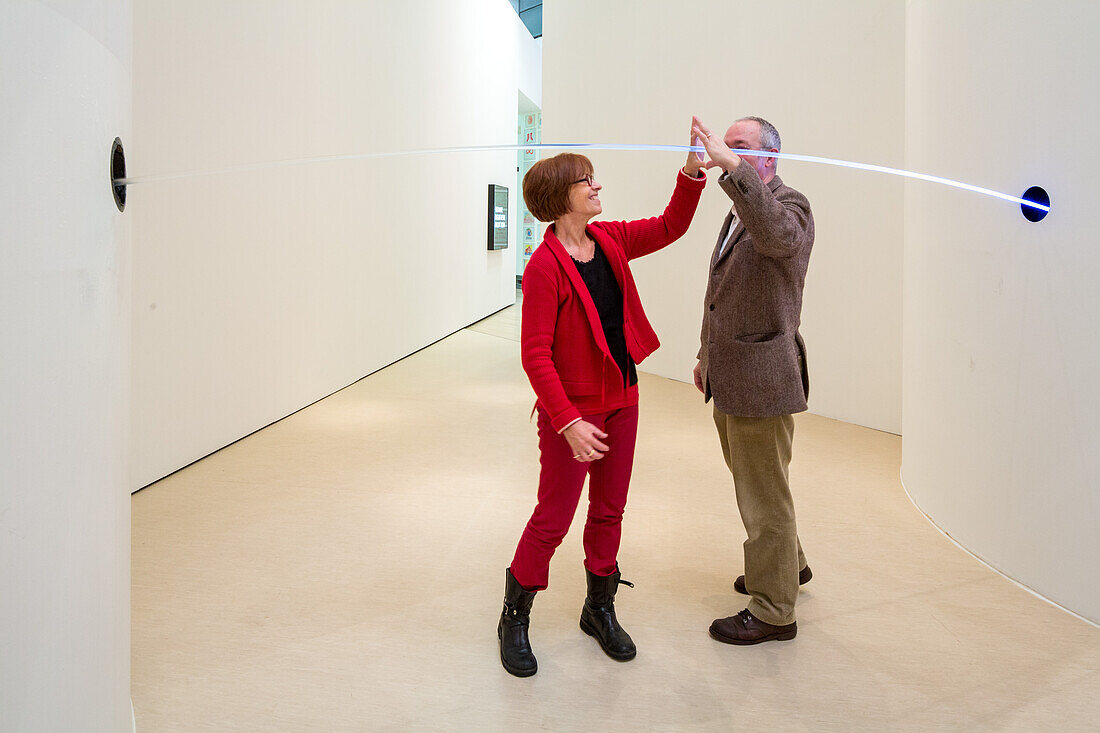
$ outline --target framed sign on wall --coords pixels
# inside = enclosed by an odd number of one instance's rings
[[[500,185],[488,184],[488,232],[487,236],[488,250],[499,250],[508,248],[508,229],[509,225],[508,210],[508,188]]]

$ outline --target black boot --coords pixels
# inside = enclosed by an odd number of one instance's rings
[[[506,586],[503,610],[498,626],[498,637],[500,641],[500,655],[503,666],[511,674],[520,677],[533,676],[537,671],[537,662],[534,656],[529,642],[528,633],[531,606],[536,592],[525,590],[514,577],[509,567],[506,572]]]
[[[636,657],[636,648],[629,634],[619,625],[614,608],[614,600],[619,583],[633,587],[633,583],[621,580],[621,575],[617,568],[613,574],[605,577],[596,575],[586,569],[587,581],[587,597],[583,607],[580,619],[580,627],[587,634],[594,637],[608,656],[619,661],[627,661]]]

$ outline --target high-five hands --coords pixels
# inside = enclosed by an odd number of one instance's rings
[[[732,152],[730,148],[726,146],[722,139],[710,131],[697,117],[693,116],[692,135],[700,141],[692,144],[701,144],[706,150],[709,160],[702,163],[702,167],[708,169],[712,167],[719,166],[727,171],[731,171],[741,163],[741,158]]]
[[[683,172],[690,177],[695,178],[700,177],[700,171],[706,167],[701,153],[697,153],[693,151],[689,151]],[[697,120],[694,116],[692,119],[691,138],[690,145],[697,146],[701,144],[697,139],[696,126]]]

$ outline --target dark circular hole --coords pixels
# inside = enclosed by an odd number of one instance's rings
[[[110,173],[113,196],[117,207],[120,212],[124,210],[126,201],[126,185],[115,182],[118,180],[126,178],[126,171],[124,151],[120,138],[116,137],[113,142],[111,150],[111,158]]]
[[[1021,198],[1033,203],[1048,207],[1050,204],[1050,199],[1047,193],[1042,187],[1036,186],[1032,186],[1024,192]],[[1024,217],[1031,222],[1038,222],[1045,218],[1050,211],[1037,208],[1025,204],[1021,204],[1021,210]]]

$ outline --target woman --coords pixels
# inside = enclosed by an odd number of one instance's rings
[[[523,677],[535,674],[538,667],[527,636],[534,593],[547,587],[550,559],[565,535],[575,513],[586,474],[590,476],[588,514],[583,536],[588,590],[579,625],[613,658],[624,662],[635,657],[636,646],[617,621],[613,600],[621,580],[616,558],[633,459],[638,417],[637,365],[660,344],[645,315],[627,261],[657,251],[681,237],[692,220],[705,180],[700,159],[693,152],[678,175],[671,201],[660,217],[628,222],[589,222],[603,211],[591,163],[585,156],[565,153],[537,162],[523,179],[523,195],[528,208],[539,220],[552,222],[526,268],[522,282],[523,296],[521,342],[522,363],[536,394],[541,469],[537,505],[521,537],[506,578],[504,606],[498,627],[501,660],[508,673]]]

